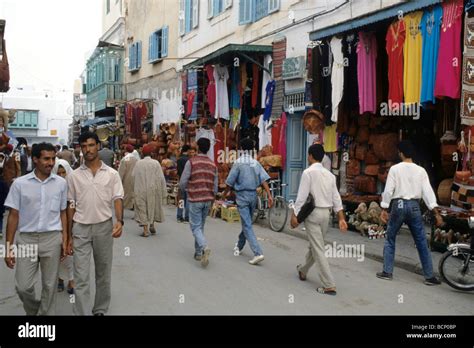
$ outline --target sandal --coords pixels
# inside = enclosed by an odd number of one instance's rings
[[[154,235],[155,233],[156,235],[156,228],[155,230],[154,226],[150,226],[150,230],[149,228],[150,233]]]
[[[323,294],[335,296],[337,294],[336,290],[328,289],[321,287],[320,287],[316,289],[317,292],[321,294]]]
[[[150,233],[146,234],[143,233],[139,235],[142,237],[148,237],[151,235],[149,234]]]

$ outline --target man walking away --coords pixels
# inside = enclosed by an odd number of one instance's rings
[[[180,182],[180,189],[187,192],[189,208],[191,230],[195,239],[195,252],[194,257],[197,261],[201,261],[202,267],[207,267],[209,260],[210,250],[204,235],[204,229],[205,221],[216,195],[218,182],[217,175],[217,168],[211,159],[207,155],[210,148],[210,140],[206,138],[201,138],[197,140],[198,150],[198,155],[189,159],[184,168]]]
[[[187,194],[185,190],[179,189],[179,199],[177,211],[177,222],[189,222],[189,209],[187,199]],[[184,168],[186,164],[189,159],[188,154],[190,147],[189,145],[184,145],[181,151],[181,155],[177,161],[178,178],[181,178]]]
[[[426,235],[419,202],[422,197],[428,208],[434,212],[437,226],[441,226],[443,221],[437,207],[436,197],[431,186],[426,170],[412,162],[415,152],[412,142],[403,141],[398,144],[399,155],[402,162],[390,168],[381,204],[383,210],[381,216],[383,223],[388,221],[387,234],[383,252],[384,258],[383,271],[376,274],[379,279],[392,280],[395,254],[395,246],[396,236],[404,222],[408,225],[416,245],[423,270],[426,285],[437,285],[441,283],[433,274],[432,258],[427,245]]]
[[[114,161],[115,153],[110,149],[108,141],[104,141],[103,143],[102,141],[102,148],[99,152],[99,156],[100,160],[108,166],[112,168],[114,168]]]
[[[16,231],[20,231],[16,239],[17,250],[31,250],[30,255],[6,255],[5,260],[8,267],[13,269],[16,264],[15,280],[16,288],[27,315],[55,315],[55,299],[60,259],[65,256],[67,244],[67,218],[66,214],[67,202],[67,185],[64,179],[51,173],[55,160],[55,149],[52,144],[42,143],[34,147],[32,155],[35,166],[34,171],[15,180],[12,185],[4,206],[11,208],[7,222],[6,246],[8,251],[14,242]],[[40,301],[36,300],[35,286],[40,266],[41,272],[42,289]]]
[[[142,150],[144,158],[138,161],[135,166],[133,173],[134,183],[135,210],[135,219],[143,229],[141,236],[148,237],[149,233],[156,234],[154,226],[154,222],[164,222],[164,212],[163,207],[166,203],[167,189],[165,178],[161,165],[155,158],[155,148],[151,145],[145,145]]]
[[[57,153],[57,158],[65,160],[72,166],[74,165],[77,159],[72,151],[70,151],[67,145],[63,145],[62,147],[62,151]]]
[[[138,160],[132,155],[134,149],[132,145],[127,145],[126,150],[126,155],[121,159],[118,171],[124,188],[124,199],[123,201],[124,209],[134,209],[134,180],[132,174],[136,164]]]
[[[309,147],[308,152],[308,159],[310,166],[303,172],[300,183],[291,222],[292,228],[296,228],[299,224],[297,216],[311,193],[314,200],[315,207],[311,214],[305,219],[305,225],[310,245],[306,257],[306,261],[304,265],[298,265],[297,269],[300,280],[306,280],[306,275],[315,262],[318,268],[318,274],[321,280],[323,286],[316,289],[319,293],[331,295],[336,295],[336,288],[335,281],[331,273],[328,261],[325,255],[325,245],[324,240],[328,231],[331,212],[331,208],[338,215],[339,221],[339,228],[342,232],[347,230],[347,224],[345,220],[341,198],[337,189],[336,178],[330,171],[323,167],[322,162],[325,154],[323,146],[319,144],[314,144]]]
[[[71,241],[68,246],[69,253],[74,255],[74,278],[76,282],[74,310],[76,315],[85,315],[91,313],[89,305],[90,291],[90,266],[92,252],[94,256],[96,288],[95,301],[92,310],[93,315],[104,315],[108,310],[111,297],[111,273],[113,254],[113,238],[121,237],[123,224],[123,188],[118,172],[103,163],[98,157],[99,145],[99,140],[96,134],[89,132],[80,134],[79,140],[84,160],[84,164],[67,176],[68,190],[68,232]],[[112,202],[114,206],[116,222],[112,224]]]
[[[273,198],[266,180],[270,178],[260,163],[252,157],[255,148],[255,144],[253,140],[249,138],[245,138],[240,142],[240,146],[243,153],[234,163],[226,181],[227,186],[224,192],[224,198],[232,188],[236,191],[236,202],[241,219],[242,229],[234,249],[235,254],[240,254],[247,240],[254,255],[254,257],[248,262],[253,265],[256,265],[264,260],[263,252],[254,233],[252,223],[252,217],[256,206],[257,196],[257,188],[262,184],[268,197],[268,204],[271,208],[273,204]]]

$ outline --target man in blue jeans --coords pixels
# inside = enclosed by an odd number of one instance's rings
[[[403,223],[407,224],[414,239],[422,265],[426,285],[437,285],[441,283],[433,274],[432,258],[427,243],[424,225],[419,203],[422,197],[428,208],[434,212],[437,226],[442,225],[443,221],[437,207],[436,197],[431,186],[425,169],[415,164],[412,159],[415,153],[413,145],[408,141],[403,141],[398,144],[399,155],[402,162],[390,168],[381,205],[383,209],[381,216],[383,223],[388,221],[387,236],[383,250],[384,260],[383,271],[376,274],[379,279],[392,280],[395,252],[395,244],[396,236]],[[387,211],[390,206],[390,217]]]
[[[254,233],[252,225],[252,217],[255,209],[257,197],[257,188],[262,184],[268,196],[268,204],[270,208],[273,204],[273,198],[266,180],[270,178],[260,163],[252,157],[255,147],[254,141],[249,138],[245,138],[240,142],[241,152],[243,153],[233,165],[226,181],[227,188],[224,192],[224,198],[232,188],[236,191],[236,201],[241,219],[242,229],[237,243],[234,248],[235,255],[240,255],[241,251],[244,247],[247,240],[255,257],[248,261],[251,265],[256,265],[264,260],[264,256],[261,248]]]
[[[187,196],[189,208],[190,223],[191,229],[195,239],[195,252],[194,256],[195,260],[200,261],[203,267],[207,267],[209,260],[210,250],[207,245],[207,242],[204,236],[204,228],[205,220],[214,201],[218,183],[217,178],[217,168],[207,155],[210,148],[210,140],[206,138],[200,138],[197,142],[199,152],[197,156],[190,158],[185,165],[180,181],[180,189],[187,192]]]

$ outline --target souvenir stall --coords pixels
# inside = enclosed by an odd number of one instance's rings
[[[324,129],[318,131],[318,141],[323,143],[332,160],[331,170],[337,177],[340,190],[349,218],[349,227],[367,237],[383,237],[383,226],[378,219],[380,208],[379,204],[390,167],[398,162],[397,144],[401,140],[411,140],[417,149],[415,162],[426,169],[432,186],[439,196],[439,203],[450,205],[456,199],[455,205],[466,213],[467,209],[465,191],[452,184],[454,175],[455,185],[458,171],[470,171],[470,153],[458,152],[461,133],[466,144],[472,139],[462,124],[473,115],[469,115],[472,100],[469,96],[472,84],[464,83],[467,91],[463,91],[464,109],[460,102],[461,95],[462,39],[462,26],[466,25],[465,35],[468,45],[473,36],[469,37],[470,22],[462,0],[432,1],[425,0],[399,5],[383,11],[375,17],[367,17],[350,23],[311,33],[310,37],[314,44],[309,56],[312,75],[309,89],[314,109],[320,113],[320,122],[324,123]],[[465,77],[472,75],[464,72]]]

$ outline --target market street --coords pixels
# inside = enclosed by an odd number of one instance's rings
[[[300,315],[468,315],[474,314],[472,304],[474,294],[457,292],[445,284],[435,287],[429,287],[423,284],[421,276],[395,267],[394,281],[386,281],[375,278],[375,273],[381,270],[381,263],[365,258],[362,263],[355,259],[331,258],[330,265],[336,280],[338,295],[333,297],[319,294],[314,289],[320,285],[313,267],[306,282],[299,281],[295,269],[296,264],[302,262],[307,249],[307,242],[299,238],[276,232],[256,225],[255,230],[264,250],[265,259],[259,267],[247,264],[252,255],[247,244],[242,256],[234,256],[232,250],[240,227],[240,223],[228,223],[219,219],[208,218],[205,233],[212,251],[209,265],[205,270],[193,257],[193,239],[188,225],[176,223],[175,210],[170,206],[165,206],[167,221],[156,226],[158,235],[147,238],[139,237],[141,230],[131,218],[132,212],[126,211],[124,235],[115,242],[112,275],[112,301],[108,315],[204,315],[208,314],[239,315],[277,315],[281,314]],[[14,273],[2,263],[0,270],[0,315],[25,315],[21,303],[14,289]],[[72,315],[72,309],[67,292],[57,294],[56,309],[58,315]],[[332,228],[329,234],[340,233]]]

